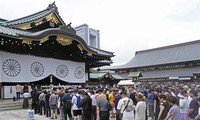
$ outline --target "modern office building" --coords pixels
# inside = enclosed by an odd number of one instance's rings
[[[83,24],[83,25],[78,26],[74,28],[76,31],[77,35],[79,35],[87,44],[89,46],[96,48],[100,48],[100,37],[99,30],[97,30],[90,28],[89,27],[87,24]]]

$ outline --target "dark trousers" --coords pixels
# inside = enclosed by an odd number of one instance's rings
[[[37,104],[38,102],[37,107],[37,113],[40,114],[40,104],[38,100]]]
[[[96,120],[96,106],[92,106],[92,120]]]
[[[82,114],[83,120],[91,120],[91,115],[92,117],[91,112],[90,110],[83,110],[83,116]]]
[[[64,116],[65,120],[67,120],[67,114],[70,120],[71,119],[72,119],[71,109],[67,109],[63,108],[64,114]]]
[[[28,99],[30,98],[24,98],[23,103],[23,108],[29,108],[29,103]]]
[[[100,120],[109,120],[109,111],[100,111]]]
[[[42,115],[42,111],[45,115],[45,102],[44,101],[40,101],[40,115]]]
[[[116,115],[116,120],[121,120],[120,115],[121,114],[117,112]],[[114,107],[114,109],[115,109],[115,108]],[[116,109],[116,111],[117,111],[117,110]]]
[[[149,115],[152,119],[156,118],[154,116],[154,108],[153,107],[155,106],[152,105],[150,105],[148,106],[149,110]]]
[[[148,118],[147,111],[148,111],[146,107],[146,113],[145,111],[146,119],[147,120],[148,120]]]
[[[50,117],[51,116],[51,112],[50,107],[48,102],[45,102],[45,113],[46,117]]]
[[[32,101],[32,108],[35,112],[36,115],[37,112],[37,103],[34,101]]]
[[[20,92],[16,92],[16,99],[19,100],[20,100]]]
[[[155,117],[155,120],[158,120],[159,109],[158,111],[157,109],[155,115],[154,113]]]

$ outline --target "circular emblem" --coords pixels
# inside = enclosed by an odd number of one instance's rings
[[[44,68],[42,64],[38,62],[35,62],[31,64],[30,70],[33,76],[38,77],[42,76],[44,72]]]
[[[7,59],[3,64],[3,70],[6,75],[13,77],[17,76],[20,72],[21,70],[20,64],[15,60],[11,59]]]
[[[83,78],[85,73],[83,67],[79,66],[75,69],[75,76],[78,80],[79,79]]]
[[[61,65],[57,67],[56,72],[57,76],[61,78],[63,78],[67,76],[68,74],[68,67],[64,65]]]

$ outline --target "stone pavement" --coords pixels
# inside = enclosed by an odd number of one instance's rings
[[[0,114],[0,120],[27,120],[27,113],[28,109],[21,109],[19,110],[15,110],[5,111],[1,111]],[[36,115],[34,117],[36,118],[33,120],[52,120],[48,118],[43,115],[34,114]],[[116,120],[114,118],[110,118],[110,120]],[[58,116],[58,119],[53,119],[56,120],[60,120]]]
[[[15,110],[5,111],[1,111],[0,114],[0,120],[27,120],[27,113],[28,109],[21,109],[19,110]],[[47,118],[43,115],[44,116],[38,115],[36,113],[35,118],[35,120],[49,120],[49,118]]]

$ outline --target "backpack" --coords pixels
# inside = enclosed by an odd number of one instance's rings
[[[78,108],[81,108],[81,97],[80,96],[76,96],[77,100],[76,105]]]
[[[111,111],[113,107],[112,106],[108,100],[107,105],[108,111]]]
[[[63,104],[64,109],[71,109],[72,105],[71,100],[72,99],[70,95],[67,95],[67,98],[64,102],[64,106]]]

